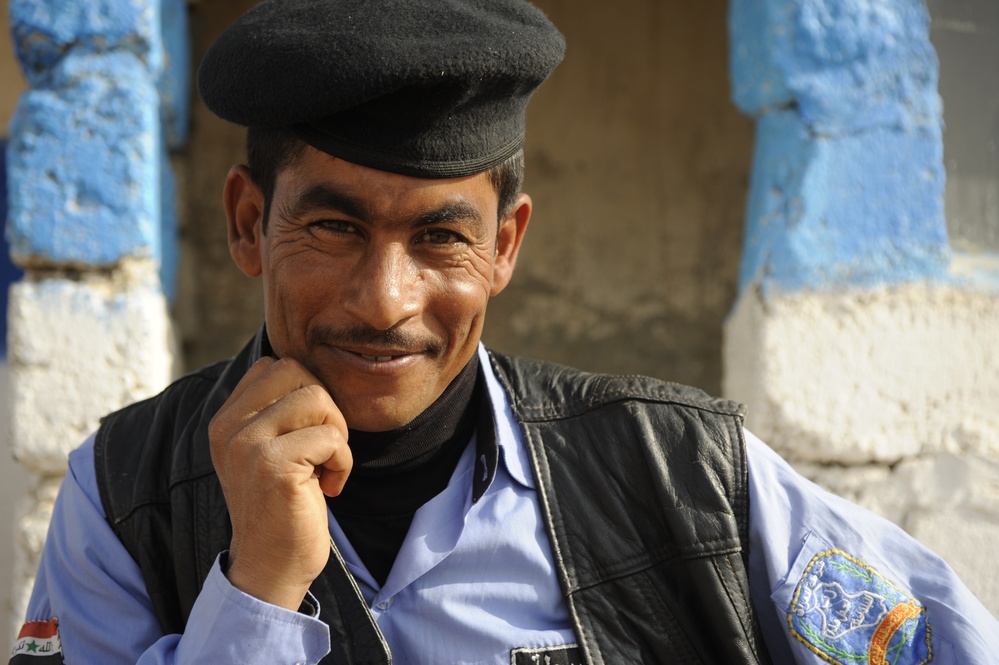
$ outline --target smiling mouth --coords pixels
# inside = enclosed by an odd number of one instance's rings
[[[364,354],[356,354],[364,359],[373,362],[387,362],[402,356],[394,356],[390,355],[384,356],[376,356]]]
[[[406,349],[398,348],[392,349],[338,347],[342,350],[368,362],[375,363],[385,363],[410,357],[423,353],[423,349]]]
[[[439,357],[444,353],[447,347],[445,340],[427,331],[410,333],[394,329],[381,331],[365,326],[347,326],[336,328],[326,325],[318,325],[309,329],[308,340],[312,346],[327,346],[352,355],[369,363],[386,363],[414,356]]]

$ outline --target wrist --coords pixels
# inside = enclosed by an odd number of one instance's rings
[[[300,582],[289,582],[276,579],[271,575],[263,575],[257,572],[258,567],[247,564],[242,560],[236,560],[228,553],[224,553],[220,560],[221,571],[234,588],[263,602],[293,611],[303,611],[310,583]]]

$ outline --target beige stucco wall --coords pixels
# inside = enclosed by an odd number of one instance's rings
[[[494,301],[487,321],[486,342],[502,350],[550,359],[594,370],[643,373],[694,384],[715,392],[720,389],[722,323],[734,300],[753,128],[730,104],[727,71],[726,3],[722,0],[692,3],[681,0],[630,0],[620,3],[545,0],[537,2],[567,36],[567,58],[537,95],[529,112],[526,189],[535,200],[535,213],[512,287]],[[197,103],[193,112],[191,141],[182,158],[188,197],[182,243],[182,281],[176,314],[189,367],[234,352],[258,325],[261,315],[259,285],[243,277],[229,261],[221,210],[221,185],[230,163],[242,160],[242,131],[223,124]],[[195,4],[192,20],[196,62],[219,31],[253,1]]]
[[[0,132],[3,136],[7,136],[7,127],[15,109],[18,95],[26,88],[26,84],[15,59],[10,34],[7,6],[7,1],[3,0],[0,4],[1,11],[0,16]]]

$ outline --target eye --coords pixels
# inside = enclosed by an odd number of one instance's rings
[[[432,245],[451,245],[465,242],[465,239],[457,233],[447,230],[439,229],[426,229],[419,235],[418,242],[425,243]]]
[[[324,219],[311,223],[312,227],[323,232],[338,235],[342,235],[346,236],[357,235],[359,232],[358,228],[350,222],[339,220]]]

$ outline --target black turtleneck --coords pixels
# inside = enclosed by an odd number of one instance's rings
[[[341,494],[326,500],[332,513],[360,558],[376,580],[384,584],[417,509],[439,493],[447,486],[462,453],[474,433],[485,391],[484,381],[478,381],[478,355],[474,353],[471,359],[435,402],[410,423],[398,429],[385,432],[366,432],[349,429],[348,441],[353,457],[353,468]]]

